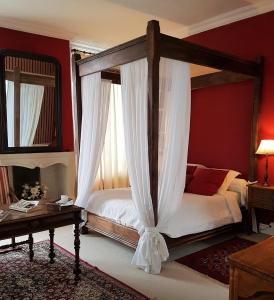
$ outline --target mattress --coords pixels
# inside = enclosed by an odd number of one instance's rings
[[[199,195],[188,193],[184,193],[180,207],[172,217],[166,224],[157,226],[160,232],[164,233],[173,238],[205,231],[219,227],[228,224],[240,222],[242,218],[239,203],[240,201],[238,192],[226,191],[223,195],[217,194],[210,196]],[[109,189],[92,193],[88,200],[87,211],[102,217],[108,218],[117,223],[139,230],[142,228],[138,217],[137,211],[132,200],[130,188],[123,188],[119,189]]]

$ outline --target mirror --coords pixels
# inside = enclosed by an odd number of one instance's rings
[[[61,125],[60,106],[60,66],[58,62],[55,58],[8,50],[3,50],[0,52],[1,60],[1,123],[4,127],[1,131],[1,153],[10,152],[36,152],[61,151],[61,142],[60,129]]]

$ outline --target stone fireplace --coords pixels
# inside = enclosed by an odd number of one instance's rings
[[[58,197],[62,194],[65,194],[74,199],[75,197],[75,181],[76,183],[75,161],[74,152],[49,152],[47,153],[35,153],[13,154],[0,154],[0,166],[5,166],[9,168],[9,180],[12,185],[13,182],[13,187],[19,194],[20,186],[25,183],[30,183],[37,179],[42,184],[48,186],[48,198],[54,198]],[[19,168],[13,168],[15,167],[21,167]]]

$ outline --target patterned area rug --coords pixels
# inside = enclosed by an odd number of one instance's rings
[[[231,254],[251,246],[255,244],[254,242],[240,238],[236,237],[229,240],[194,253],[181,258],[176,261],[181,264],[185,265],[199,272],[207,275],[225,284],[229,284],[229,266],[227,262],[227,257]]]
[[[29,300],[43,300],[47,299],[54,300],[84,300],[88,299],[113,300],[142,300],[148,298],[119,281],[87,263],[81,261],[81,279],[77,285],[74,284],[73,265],[74,267],[74,256],[59,246],[55,244],[55,252],[56,256],[54,264],[50,264],[48,257],[49,242],[45,241],[34,244],[34,260],[31,264],[28,259],[28,246],[23,246],[21,251],[15,251],[3,254],[0,254],[0,300],[20,299]]]

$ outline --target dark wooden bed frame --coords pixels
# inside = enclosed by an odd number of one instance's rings
[[[215,73],[195,77],[191,79],[191,86],[192,90],[210,86],[252,80],[253,84],[253,107],[249,157],[249,170],[248,179],[254,182],[257,172],[257,163],[255,153],[258,143],[258,119],[263,77],[263,58],[259,57],[254,61],[244,60],[233,56],[160,33],[159,21],[152,20],[148,22],[146,35],[140,37],[89,57],[83,59],[76,53],[72,55],[73,80],[74,84],[73,99],[77,104],[78,130],[80,141],[81,135],[82,105],[81,100],[81,77],[98,72],[102,72],[102,78],[112,79],[116,83],[120,82],[119,74],[110,71],[113,67],[125,64],[146,57],[148,62],[148,140],[150,184],[155,221],[157,225],[158,193],[158,148],[159,94],[159,69],[160,57],[163,57],[223,70]],[[88,220],[82,232],[93,230],[131,247],[136,248],[139,238],[138,231],[88,212]],[[228,232],[234,229],[236,224],[230,224],[215,229],[185,236],[178,238],[165,237],[169,248],[188,243],[212,237],[219,234]]]

